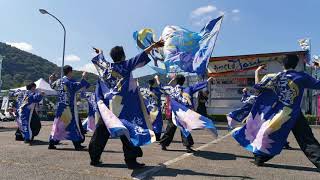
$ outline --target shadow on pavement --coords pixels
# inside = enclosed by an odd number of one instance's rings
[[[14,131],[18,130],[16,129],[18,128],[12,128],[0,127],[0,132]]]
[[[290,149],[284,149],[282,150],[289,151],[301,151],[301,149],[299,148],[292,148]]]
[[[49,145],[49,142],[44,141],[40,140],[34,140],[33,139],[32,146],[43,145]]]
[[[254,159],[254,157],[248,156],[238,155],[234,155],[238,158],[249,159]]]
[[[73,148],[59,148],[57,145],[57,149],[54,150],[63,151],[77,151]],[[102,152],[109,153],[124,153],[121,151],[115,151],[109,150],[105,150]],[[86,147],[85,149],[78,151],[80,152],[84,151],[88,152],[88,150]]]
[[[175,177],[178,175],[187,175],[198,176],[213,177],[230,178],[248,179],[253,179],[253,178],[246,176],[228,175],[213,174],[207,173],[197,172],[192,170],[186,169],[178,169],[170,168],[166,168],[161,171],[151,176],[154,177],[158,177],[156,176],[162,177],[160,176],[169,177]]]
[[[216,126],[217,130],[228,130],[228,127],[226,126]]]
[[[124,164],[102,164],[97,167],[99,168],[127,168],[126,164],[122,163]]]
[[[200,157],[210,160],[236,160],[236,158],[237,156],[233,154],[227,153],[223,153],[207,151],[198,151],[194,153],[194,156],[199,157]]]
[[[169,151],[174,152],[186,152],[186,150],[180,149],[168,149],[164,151],[168,151],[171,152]]]
[[[315,172],[320,172],[320,170],[316,168],[306,167],[299,166],[285,165],[273,164],[267,163],[269,164],[264,164],[263,167],[278,168],[290,170],[300,171]]]
[[[156,166],[147,166],[147,164],[144,168],[138,169],[133,170],[131,174],[131,177],[134,177],[141,173],[142,173],[149,170],[150,169],[154,168]]]
[[[177,143],[180,144],[178,143],[182,144],[182,141],[174,140],[170,143]],[[195,142],[195,144],[205,144],[207,143],[199,142]]]

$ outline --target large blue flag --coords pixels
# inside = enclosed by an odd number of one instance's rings
[[[175,73],[182,72],[197,73],[198,75],[202,75],[206,73],[208,63],[213,51],[215,44],[222,22],[223,16],[217,18],[212,20],[205,25],[199,33],[190,31],[184,28],[177,26],[166,26],[163,31],[161,38],[165,40],[165,44],[163,48],[159,48],[156,53],[151,54],[153,58],[159,60],[163,60],[165,65],[166,71],[168,73]],[[144,29],[134,33],[134,38],[136,42],[138,47],[142,49],[154,42],[154,35],[152,30],[148,29]]]
[[[217,130],[212,120],[206,117],[201,115],[194,111],[188,108],[175,100],[171,98],[170,100],[171,104],[172,116],[172,120],[175,125],[180,128],[182,132],[185,137],[189,137],[188,136],[192,130],[197,129],[209,129],[212,133],[214,137],[218,136]]]

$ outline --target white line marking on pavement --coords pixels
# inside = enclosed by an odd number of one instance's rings
[[[150,169],[139,174],[134,177],[133,176],[133,180],[142,180],[147,178],[170,165],[179,161],[187,158],[188,157],[193,155],[193,153],[186,153],[176,158],[169,160],[164,163]],[[195,149],[195,150],[199,151],[204,149],[208,147],[213,144],[215,144],[224,139],[230,136],[232,134],[230,133],[229,133],[217,139],[210,142]]]

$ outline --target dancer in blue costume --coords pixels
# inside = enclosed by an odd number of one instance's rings
[[[96,128],[89,145],[89,152],[91,160],[91,165],[98,166],[102,163],[100,160],[102,153],[111,134],[117,137],[117,133],[121,133],[125,127],[119,128],[112,128],[113,124],[110,124],[115,116],[120,119],[125,120],[120,124],[124,123],[131,124],[138,128],[133,130],[135,131],[130,133],[130,141],[126,135],[120,135],[123,146],[126,166],[130,169],[144,168],[145,164],[137,162],[137,157],[142,157],[143,154],[139,144],[146,143],[150,143],[150,135],[149,133],[140,131],[141,130],[136,124],[143,126],[146,126],[146,118],[147,113],[143,104],[142,99],[138,93],[137,85],[132,76],[132,71],[137,68],[142,67],[150,62],[152,60],[147,55],[155,48],[162,47],[164,43],[161,39],[147,48],[143,52],[128,60],[125,60],[126,57],[123,49],[121,46],[117,46],[111,49],[110,55],[114,62],[114,63],[106,62],[104,58],[101,50],[96,49],[97,56],[91,60],[97,68],[99,73],[101,76],[98,82],[96,90],[96,100],[98,103],[98,110],[101,116],[101,117],[98,121]],[[134,146],[132,139],[135,139],[137,146]],[[138,139],[132,138],[133,136],[138,137]],[[111,109],[113,114],[109,114]],[[145,138],[149,139],[147,142]]]
[[[23,91],[22,91],[19,89],[13,92],[10,92],[9,95],[15,99],[15,101],[12,108],[15,114],[15,119],[18,127],[15,133],[15,140],[18,141],[24,141],[24,139],[22,133],[20,129],[21,129],[21,120],[19,116],[19,112],[18,111],[20,106],[21,106],[24,95]]]
[[[243,90],[243,95],[241,99],[241,101],[244,105],[234,111],[230,112],[227,116],[228,123],[229,129],[233,129],[236,123],[240,123],[244,121],[245,119],[249,114],[257,96],[255,95],[251,95],[249,94],[247,89],[245,87]]]
[[[159,141],[161,136],[163,123],[162,116],[162,106],[161,97],[163,93],[160,87],[160,84],[158,76],[154,76],[156,77],[148,81],[149,85],[149,89],[141,88],[142,93],[148,112],[150,116],[153,128],[156,138],[157,141]]]
[[[233,133],[233,137],[238,141],[240,145],[253,153],[255,158],[255,164],[260,166],[278,154],[280,154],[282,149],[285,144],[290,131],[292,131],[301,149],[309,159],[316,167],[320,168],[320,144],[314,137],[312,131],[302,113],[300,106],[302,100],[304,89],[320,89],[320,82],[304,72],[298,72],[294,70],[299,62],[299,58],[295,55],[287,55],[283,62],[284,68],[285,70],[275,75],[268,75],[263,78],[261,82],[255,85],[255,88],[260,91],[260,93],[248,117],[246,125]]]
[[[243,96],[241,100],[241,101],[244,105],[243,107],[239,108],[234,111],[230,112],[227,116],[228,123],[230,131],[232,129],[233,129],[236,123],[245,123],[245,120],[246,122],[248,116],[250,113],[254,103],[255,103],[258,96],[260,92],[258,91],[260,90],[255,90],[253,94],[251,96],[248,92],[247,88],[244,88],[243,91]],[[265,69],[265,65],[262,65],[258,67],[255,72],[255,82],[256,84],[260,83],[260,80],[259,75],[261,70]],[[289,142],[286,142],[285,146],[282,148],[290,150],[293,148],[291,146],[290,148]],[[274,76],[277,74],[268,74],[268,76],[266,76],[266,79]]]
[[[210,78],[206,81],[201,82],[197,84],[187,87],[183,87],[185,81],[185,77],[182,75],[178,75],[173,79],[171,80],[169,84],[170,84],[175,81],[176,85],[174,86],[166,86],[162,87],[166,94],[179,103],[192,110],[194,110],[193,95],[198,91],[202,89],[207,87],[208,81],[209,81],[213,78]],[[169,146],[173,139],[177,126],[173,123],[171,118],[171,120],[169,120],[167,126],[166,131],[160,140],[160,143],[162,147],[162,150],[167,150],[168,145]],[[194,143],[191,133],[186,137],[185,136],[181,130],[181,136],[183,144],[186,148],[188,153],[195,152],[192,148],[192,147]]]
[[[19,100],[18,104],[18,114],[19,128],[25,143],[29,143],[31,146],[35,135],[36,137],[39,133],[41,128],[41,123],[38,115],[35,109],[36,105],[41,101],[44,95],[44,92],[38,93],[40,92],[36,92],[36,85],[35,83],[31,83],[26,86],[27,92],[26,90],[23,94],[23,98]]]
[[[49,140],[49,145],[48,149],[56,149],[56,143],[62,140],[70,140],[74,143],[75,150],[81,150],[86,147],[81,145],[85,138],[81,131],[81,124],[79,119],[77,107],[76,102],[76,94],[80,89],[84,87],[88,88],[90,85],[85,79],[87,73],[83,72],[81,81],[77,82],[72,79],[73,75],[73,70],[71,66],[67,65],[63,67],[63,71],[65,76],[54,83],[58,91],[59,100],[57,110],[52,128],[51,134]]]
[[[87,131],[94,132],[96,127],[96,120],[95,115],[97,111],[97,107],[95,99],[95,93],[92,93],[88,94],[85,92],[81,92],[81,98],[85,98],[88,103],[88,117],[82,122],[82,126],[85,131]]]

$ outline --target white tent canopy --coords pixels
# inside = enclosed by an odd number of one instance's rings
[[[57,95],[57,92],[53,89],[51,87],[49,83],[47,82],[42,78],[41,78],[35,82],[36,86],[37,86],[37,90],[42,91],[47,95]],[[26,86],[23,86],[23,87],[12,89],[10,89],[14,91],[17,90],[26,90]]]

